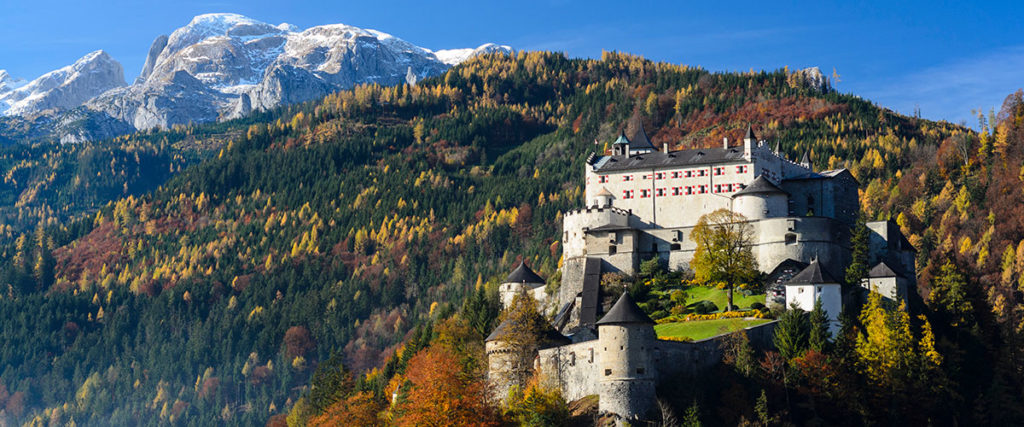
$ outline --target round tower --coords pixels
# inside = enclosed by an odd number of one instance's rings
[[[656,401],[655,385],[656,379],[656,369],[650,356],[656,339],[652,321],[636,304],[625,291],[608,313],[596,323],[598,331],[599,371],[599,411],[613,413],[627,420],[638,420],[647,419]]]
[[[527,292],[532,296],[537,297],[535,289],[540,288],[546,285],[546,281],[525,265],[525,261],[521,261],[518,267],[510,273],[510,274],[499,287],[499,293],[503,307],[509,307],[516,295],[522,292]]]
[[[788,194],[763,176],[759,175],[746,187],[732,195],[733,201],[733,211],[742,215],[749,220],[757,220],[775,217],[782,217],[788,215]]]
[[[614,198],[613,194],[606,188],[602,186],[598,193],[594,195],[594,199],[589,205],[600,209],[612,207],[612,201]]]

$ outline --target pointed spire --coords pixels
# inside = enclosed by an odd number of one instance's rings
[[[780,152],[780,143],[777,141],[773,150],[776,155],[778,155]]]
[[[806,167],[810,167],[810,162],[809,155],[807,151],[805,151],[802,158],[800,162],[800,164],[805,166]]]
[[[525,259],[520,264],[506,279],[504,283],[516,283],[539,284],[543,284],[547,282],[525,264]]]
[[[648,149],[653,151],[654,147],[647,135],[644,129],[639,111],[635,111],[626,126],[626,134],[631,136],[629,140],[631,141],[631,150],[638,150]]]
[[[757,140],[750,123],[748,123],[748,126],[745,135],[744,140],[747,141],[752,142]]]

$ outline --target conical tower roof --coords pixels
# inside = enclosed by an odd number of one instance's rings
[[[604,317],[597,321],[595,325],[626,324],[654,324],[655,322],[640,309],[625,290],[622,295]]]
[[[626,134],[630,136],[630,146],[631,150],[642,149],[647,149],[654,150],[654,146],[649,139],[643,127],[642,121],[638,111],[630,119],[627,125]]]
[[[597,196],[613,196],[613,195],[606,187],[602,186],[600,190],[594,195]]]
[[[804,269],[787,282],[786,285],[807,285],[830,284],[838,284],[838,282],[829,275],[821,266],[818,260],[815,259]]]
[[[733,198],[743,195],[754,194],[762,194],[775,193],[788,194],[763,176],[762,174],[757,177],[751,183],[741,190],[732,195]]]
[[[628,144],[630,144],[630,140],[625,136],[625,133],[620,133],[620,135],[613,143],[613,145]]]
[[[503,283],[518,283],[543,284],[547,282],[525,264],[525,261],[521,261],[520,265],[514,270],[510,274]]]

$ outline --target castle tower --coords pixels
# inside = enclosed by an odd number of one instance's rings
[[[749,220],[758,220],[767,218],[787,216],[788,212],[788,194],[763,176],[759,175],[747,186],[732,195],[734,212],[741,214]]]
[[[545,295],[543,292],[546,281],[537,274],[525,264],[522,260],[518,267],[510,273],[503,283],[499,287],[499,291],[500,297],[503,307],[508,308],[517,294],[525,291],[542,303]]]
[[[798,308],[808,312],[813,310],[816,300],[821,299],[823,308],[829,321],[829,330],[833,337],[838,333],[840,325],[838,319],[842,306],[841,285],[823,269],[816,258],[805,269],[798,273],[785,284],[786,300],[786,308],[789,309],[794,302]]]
[[[594,199],[591,205],[600,209],[607,208],[611,207],[614,196],[606,187],[601,187],[601,189],[598,193],[594,195]]]
[[[542,320],[543,324],[540,330],[528,331],[521,328],[507,317],[494,330],[485,340],[485,348],[488,366],[487,377],[495,397],[501,400],[506,399],[512,386],[524,386],[526,381],[533,374],[536,360],[539,350],[570,344],[572,341],[557,331],[547,322]],[[532,334],[536,334],[533,339],[523,338],[522,334]],[[524,347],[523,341],[531,343]],[[520,334],[517,342],[516,334]]]
[[[655,389],[656,371],[651,355],[656,339],[653,327],[654,323],[633,301],[625,291],[608,313],[596,323],[598,330],[599,372],[599,411],[613,413],[627,420],[647,419],[656,399]]]

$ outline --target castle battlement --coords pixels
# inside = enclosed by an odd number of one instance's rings
[[[585,208],[579,208],[568,210],[563,213],[563,217],[567,217],[600,213],[612,213],[628,217],[632,213],[629,211],[624,209],[613,207],[587,207]]]

